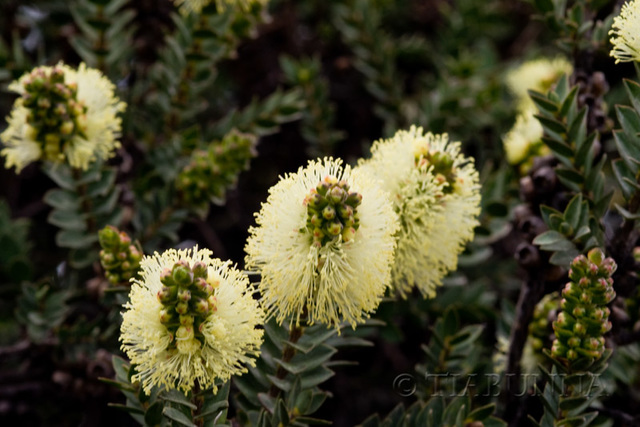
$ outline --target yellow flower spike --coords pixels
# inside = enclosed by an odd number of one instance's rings
[[[540,123],[534,116],[535,112],[533,110],[529,110],[518,115],[515,123],[511,130],[503,137],[503,145],[507,158],[509,164],[516,165],[528,161],[532,156],[542,154],[546,146],[542,143],[543,129]]]
[[[609,32],[609,35],[613,35],[609,42],[614,46],[609,55],[616,59],[615,63],[623,62],[640,61],[640,1],[633,0],[623,5],[619,15],[614,18],[612,28]]]
[[[211,250],[194,248],[185,250],[168,250],[163,253],[144,257],[141,262],[140,279],[133,279],[129,302],[125,304],[120,340],[122,349],[136,366],[134,381],[140,381],[145,392],[149,394],[152,388],[178,389],[186,393],[192,389],[197,381],[201,388],[215,387],[215,382],[226,382],[231,376],[247,372],[246,365],[254,366],[262,342],[263,330],[257,328],[264,324],[264,312],[252,295],[254,290],[246,276],[226,262],[211,258]],[[199,297],[177,303],[179,292],[172,292],[172,288],[187,286]],[[173,279],[169,271],[180,271],[177,275],[181,277],[185,268],[195,275],[192,282],[179,285]],[[213,277],[220,284],[214,289],[201,289],[196,285],[197,279],[204,276]],[[201,294],[211,292],[204,310],[198,308],[203,304]],[[177,312],[176,305],[184,306],[181,314]]]
[[[563,74],[570,75],[573,71],[573,65],[566,59],[562,57],[556,57],[555,59],[541,58],[528,61],[516,68],[510,71],[506,76],[506,83],[510,90],[516,98],[519,111],[523,112],[531,110],[537,110],[527,91],[532,90],[543,93],[547,93]]]
[[[0,152],[5,158],[5,167],[9,168],[15,166],[17,174],[30,163],[42,159],[58,162],[66,161],[74,168],[87,169],[91,163],[99,159],[108,159],[121,144],[117,141],[121,131],[121,120],[118,116],[127,106],[114,95],[115,86],[98,70],[89,68],[83,63],[77,70],[59,62],[55,67],[43,66],[39,67],[10,84],[9,89],[19,94],[8,119],[8,127],[0,136],[1,140],[5,146]]]
[[[466,243],[474,237],[473,229],[478,223],[476,218],[480,211],[480,194],[479,177],[472,160],[460,154],[460,143],[449,141],[447,135],[424,134],[423,129],[412,126],[409,131],[399,130],[391,139],[373,142],[371,158],[360,162],[357,169],[363,169],[380,179],[384,189],[390,193],[402,225],[396,235],[397,246],[392,275],[393,286],[400,295],[406,298],[413,287],[417,287],[424,297],[433,297],[444,276],[457,267],[458,256]]]
[[[294,173],[288,174],[269,190],[269,197],[256,217],[257,226],[249,229],[250,236],[245,248],[247,268],[259,270],[262,277],[260,288],[267,313],[281,323],[286,319],[297,324],[305,312],[308,324],[318,323],[338,328],[342,320],[354,327],[363,322],[378,306],[390,280],[390,270],[393,262],[394,234],[398,226],[397,219],[387,195],[380,187],[376,180],[364,171],[353,170],[338,159],[327,158],[311,162]],[[328,212],[327,216],[352,224],[346,234],[349,241],[337,229],[336,223],[310,215],[311,209],[323,209],[329,205],[329,198],[340,207],[342,212]],[[349,195],[328,192],[331,185],[337,188],[348,188]],[[357,206],[355,214],[343,205]],[[317,222],[323,229],[310,225]],[[323,196],[314,201],[312,195]]]

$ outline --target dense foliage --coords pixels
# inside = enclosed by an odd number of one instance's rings
[[[640,6],[605,0],[290,0],[209,2],[157,0],[3,0],[0,4],[0,142],[0,416],[2,425],[323,425],[349,426],[640,425],[640,289],[636,271],[640,265],[640,66],[640,49],[630,37],[640,30]],[[287,232],[314,235],[309,242],[319,261],[303,272],[308,254],[288,256]],[[422,141],[424,129],[427,145],[407,157],[419,172],[401,176],[402,145],[383,148],[403,138]],[[372,206],[370,200],[383,200],[375,178],[402,183],[394,204]],[[330,254],[353,242],[366,242],[357,254],[328,273]],[[396,258],[406,264],[392,268],[391,237],[401,235]],[[285,216],[298,209],[305,220],[297,230]],[[299,188],[297,179],[310,179],[299,201],[287,199]],[[383,228],[366,241],[357,235],[376,226]],[[147,308],[159,303],[161,316],[148,316]],[[92,139],[101,141],[93,152],[81,144]],[[333,293],[343,282],[360,286]],[[321,170],[332,176],[314,180]]]

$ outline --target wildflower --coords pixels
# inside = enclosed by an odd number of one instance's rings
[[[185,14],[192,12],[197,14],[201,13],[203,8],[208,5],[215,2],[216,6],[221,9],[235,6],[246,10],[255,3],[265,5],[268,0],[173,0],[175,4],[179,7],[181,12]]]
[[[510,90],[517,99],[518,109],[522,112],[536,109],[528,94],[528,90],[532,90],[544,93],[548,92],[563,74],[569,74],[573,72],[573,65],[563,57],[558,57],[554,59],[542,58],[526,62],[517,68],[509,72],[506,77],[506,81]]]
[[[297,325],[304,313],[309,324],[320,323],[337,327],[342,319],[354,327],[377,308],[389,282],[394,246],[393,234],[397,227],[397,220],[386,194],[380,189],[375,180],[363,171],[355,171],[338,159],[327,158],[311,162],[294,173],[288,174],[269,190],[269,197],[256,217],[257,227],[250,227],[250,234],[245,250],[247,267],[260,270],[262,277],[260,288],[267,312],[281,322],[290,315]]]
[[[544,151],[549,149],[542,143],[543,129],[540,123],[534,116],[533,111],[527,111],[518,115],[515,123],[511,130],[503,137],[503,146],[509,163],[513,165],[523,164],[526,168],[531,162],[533,156],[542,155]]]
[[[211,250],[194,248],[185,250],[168,250],[163,253],[144,257],[141,262],[140,279],[133,279],[129,302],[125,304],[121,334],[122,348],[136,367],[136,373],[132,379],[140,382],[148,395],[155,386],[167,389],[176,388],[186,393],[193,388],[196,380],[201,388],[215,387],[215,381],[227,381],[230,376],[246,372],[246,365],[255,366],[254,356],[258,356],[264,330],[255,328],[264,323],[264,314],[257,301],[253,299],[248,279],[227,262],[210,258]]]
[[[8,120],[8,128],[0,135],[0,139],[6,146],[0,153],[6,157],[5,167],[9,168],[15,166],[18,173],[27,165],[42,158],[54,162],[67,162],[74,168],[87,169],[90,163],[98,159],[106,159],[112,156],[114,151],[120,144],[116,140],[121,130],[121,119],[116,116],[125,109],[126,104],[118,100],[114,94],[114,85],[97,70],[86,67],[84,63],[76,70],[60,63],[53,67],[41,66],[26,74],[10,85],[9,89],[19,94]]]
[[[447,135],[423,134],[423,129],[412,126],[409,131],[400,130],[391,139],[376,141],[372,147],[372,157],[360,163],[358,167],[368,170],[380,179],[384,189],[392,195],[395,210],[400,217],[401,227],[396,234],[397,246],[392,276],[392,281],[397,291],[405,298],[415,285],[425,297],[433,297],[445,274],[456,268],[458,256],[464,246],[474,235],[473,230],[477,223],[476,218],[480,210],[479,178],[472,159],[464,157],[460,152],[460,143],[449,141]]]
[[[640,2],[633,0],[623,5],[619,15],[614,18],[612,28],[608,34],[614,36],[609,40],[614,49],[610,52],[610,56],[616,58],[615,64],[621,62],[640,61]]]

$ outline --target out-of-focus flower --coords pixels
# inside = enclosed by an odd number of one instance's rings
[[[105,271],[105,276],[112,285],[117,285],[123,282],[129,281],[138,271],[143,253],[142,247],[138,241],[133,242],[127,233],[109,225],[105,227],[98,232],[99,240],[101,246],[100,257],[101,264]]]
[[[535,110],[535,105],[528,95],[528,91],[531,90],[544,93],[548,92],[563,74],[571,74],[573,71],[573,66],[568,60],[562,57],[558,57],[554,59],[542,58],[528,61],[508,73],[506,77],[506,81],[510,90],[516,98],[519,111],[528,111]]]
[[[379,178],[384,188],[391,194],[395,209],[400,219],[401,226],[396,235],[397,246],[394,266],[392,272],[392,281],[397,291],[405,298],[415,285],[425,297],[433,297],[444,276],[457,267],[458,256],[468,241],[472,239],[480,210],[479,177],[472,159],[460,154],[460,143],[449,141],[447,135],[424,134],[423,129],[412,126],[409,131],[400,130],[390,139],[377,141],[373,144],[371,158],[360,162],[358,167]]]
[[[530,165],[531,161],[534,156],[544,155],[548,148],[542,141],[543,133],[543,129],[540,123],[534,116],[534,111],[527,111],[518,115],[515,123],[511,130],[503,137],[503,145],[507,158],[508,163],[514,165],[523,164],[527,170]]]
[[[211,250],[194,248],[185,250],[168,250],[163,253],[144,257],[141,262],[140,279],[133,279],[129,302],[125,304],[121,333],[122,349],[136,366],[136,373],[132,380],[141,382],[146,394],[155,386],[167,389],[176,388],[186,393],[194,387],[196,380],[201,388],[213,387],[216,391],[215,382],[226,382],[231,376],[246,372],[246,365],[254,366],[262,340],[263,330],[257,328],[264,324],[264,312],[252,295],[253,290],[246,276],[226,262],[210,258]]]
[[[228,7],[239,7],[246,10],[253,4],[266,4],[269,0],[173,0],[175,4],[179,7],[181,12],[185,14],[192,12],[197,13],[201,13],[203,8],[211,3],[215,3],[218,8],[224,9]]]
[[[198,208],[206,207],[212,201],[222,204],[225,199],[227,189],[235,186],[240,172],[249,168],[250,159],[258,155],[255,148],[257,139],[253,134],[241,133],[234,129],[224,136],[222,140],[211,143],[206,150],[195,150],[192,154],[190,163],[181,171],[176,181],[176,186],[186,204]]]
[[[635,61],[640,61],[640,1],[633,0],[623,5],[619,15],[614,18],[612,28],[608,33],[613,36],[610,40],[613,47],[609,55],[616,59],[615,63]]]
[[[8,128],[0,135],[0,139],[6,147],[0,152],[6,159],[5,166],[9,168],[15,166],[18,173],[29,163],[42,159],[57,162],[68,162],[72,167],[86,170],[91,162],[111,157],[120,144],[117,140],[121,130],[121,119],[117,116],[127,106],[114,95],[114,86],[100,71],[86,67],[84,63],[76,70],[61,63],[53,67],[43,66],[23,75],[19,80],[13,82],[8,88],[21,95],[15,102],[8,120]]]
[[[342,320],[354,327],[376,309],[389,283],[391,266],[393,262],[394,234],[397,228],[397,218],[386,193],[382,191],[376,179],[361,171],[355,171],[338,159],[327,158],[311,162],[294,173],[288,174],[269,190],[269,197],[256,217],[257,227],[252,227],[246,247],[246,266],[261,271],[262,279],[260,285],[263,301],[268,313],[281,322],[288,318],[297,325],[304,316],[309,324],[319,323],[337,327]]]

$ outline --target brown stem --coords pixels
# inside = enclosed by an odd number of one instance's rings
[[[544,293],[544,283],[541,279],[531,278],[524,285],[521,289],[516,309],[516,318],[510,333],[510,344],[507,359],[507,366],[505,374],[505,382],[501,397],[504,409],[504,414],[503,419],[513,426],[518,425],[517,413],[519,408],[516,402],[522,394],[520,389],[521,385],[521,360],[524,348],[528,335],[528,328],[533,316],[535,307],[542,297]]]
[[[294,344],[300,339],[303,334],[303,328],[294,324],[290,330],[289,339],[285,346],[283,350],[282,362],[289,363],[294,356],[297,350],[289,344],[291,343]],[[284,379],[287,376],[288,372],[282,365],[279,365],[276,373],[276,377],[280,380]],[[278,396],[281,390],[274,384],[272,384],[269,391],[269,396],[274,397],[274,398]]]
[[[192,410],[192,420],[196,426],[200,427],[204,426],[204,417],[194,421],[194,417],[201,413],[203,404],[204,404],[204,400],[203,396],[199,396],[200,391],[200,387],[198,382],[196,381],[193,388],[191,392],[192,396],[191,401],[196,407],[196,409]]]

